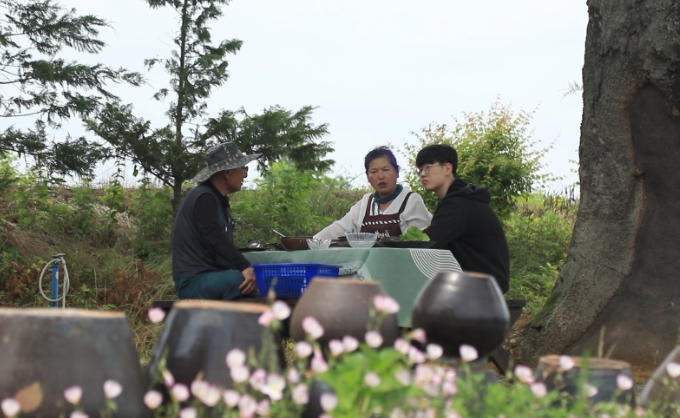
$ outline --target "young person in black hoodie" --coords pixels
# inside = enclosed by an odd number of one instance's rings
[[[509,254],[507,242],[499,218],[490,206],[490,195],[487,189],[464,181],[455,175],[458,162],[456,149],[448,145],[437,144],[424,147],[417,155],[416,163],[423,186],[426,190],[435,192],[439,200],[430,226],[423,231],[436,243],[433,248],[450,250],[464,271],[479,272],[494,276],[503,294],[509,290]]]

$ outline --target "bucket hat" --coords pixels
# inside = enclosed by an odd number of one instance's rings
[[[206,166],[191,180],[196,183],[201,183],[207,180],[216,172],[242,167],[261,156],[261,154],[246,154],[242,153],[234,142],[225,142],[217,145],[209,149],[206,153]]]

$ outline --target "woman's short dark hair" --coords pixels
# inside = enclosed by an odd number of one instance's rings
[[[453,174],[456,175],[456,172],[458,161],[457,151],[452,146],[445,144],[433,144],[425,147],[418,152],[416,159],[416,166],[421,167],[426,164],[443,163],[441,164],[450,163],[453,167]]]
[[[388,147],[384,146],[379,146],[370,151],[365,157],[364,165],[367,175],[370,164],[374,159],[382,157],[386,157],[397,172],[399,172],[399,167],[397,164],[396,159],[392,151]]]

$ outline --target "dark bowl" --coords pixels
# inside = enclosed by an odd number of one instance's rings
[[[286,251],[291,251],[304,250],[308,250],[309,248],[306,240],[314,238],[311,236],[300,236],[298,237],[281,237],[280,242]]]

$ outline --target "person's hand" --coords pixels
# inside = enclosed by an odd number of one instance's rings
[[[239,287],[242,294],[248,294],[252,293],[258,289],[254,271],[253,267],[249,267],[241,271],[244,277],[244,281]]]

